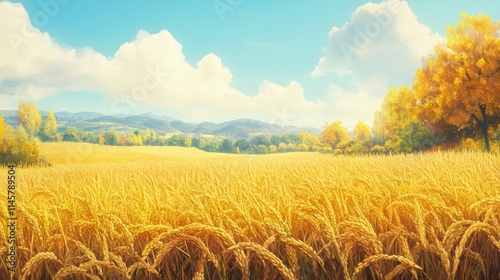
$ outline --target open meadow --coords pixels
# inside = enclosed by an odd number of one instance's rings
[[[206,153],[195,149],[166,147],[112,147],[87,144],[54,143],[42,145],[44,152],[53,167],[17,168],[18,258],[18,279],[169,279],[499,279],[500,247],[500,160],[498,155],[479,153],[444,153],[409,155],[348,157],[308,153],[296,153],[256,156]],[[6,223],[1,223],[2,265],[0,279],[7,279]],[[3,193],[0,205],[2,220],[7,218],[6,197]]]

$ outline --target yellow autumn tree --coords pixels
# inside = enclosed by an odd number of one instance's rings
[[[350,137],[347,131],[347,128],[343,126],[341,121],[338,120],[330,124],[326,124],[321,134],[321,141],[326,144],[330,146],[333,150],[337,149],[341,149],[345,147],[350,141]]]
[[[433,54],[427,58],[423,67],[417,71],[413,88],[417,100],[416,107],[419,118],[433,124],[444,123],[455,126],[458,130],[471,129],[476,129],[480,131],[484,139],[486,150],[490,151],[489,136],[489,130],[500,122],[500,22],[492,21],[490,17],[482,15],[474,16],[468,16],[464,13],[461,20],[456,27],[448,27],[446,34],[446,43],[435,47]]]
[[[369,125],[362,121],[358,121],[354,129],[354,136],[356,141],[363,143],[365,143],[369,141],[371,137],[371,134]]]
[[[57,122],[55,117],[52,111],[49,110],[46,118],[42,133],[42,140],[45,141],[60,141],[62,137],[58,134],[57,129]]]
[[[183,143],[185,147],[191,147],[192,145],[192,136],[186,136],[184,139]]]
[[[19,102],[18,105],[18,119],[20,124],[26,131],[29,137],[33,137],[40,129],[42,122],[42,118],[35,103],[31,103]]]
[[[0,116],[0,165],[9,164],[19,164],[26,165],[47,163],[41,160],[41,157],[40,143],[37,137],[29,137],[23,126],[19,126],[15,129],[9,125],[5,124],[4,118]]]
[[[301,132],[299,135],[301,140],[300,147],[297,148],[302,151],[312,151],[317,150],[321,146],[320,142],[320,138],[318,135],[314,135],[309,132]]]
[[[408,86],[406,85],[400,88],[394,87],[387,92],[383,102],[381,111],[375,112],[374,131],[377,136],[385,140],[393,139],[401,129],[407,125],[412,119],[410,112],[410,108],[412,105],[411,96],[411,92]]]
[[[12,136],[13,132],[13,128],[5,123],[4,118],[5,117],[0,116],[0,154],[1,158],[6,158],[8,154],[9,152],[10,154],[10,148],[12,145],[12,140],[13,142]],[[0,163],[7,163],[2,161],[1,161]]]
[[[141,136],[140,134],[135,132],[131,132],[126,135],[126,142],[131,145],[134,146],[141,146],[143,145],[143,141]]]
[[[429,125],[423,121],[417,119],[414,107],[416,102],[413,92],[406,85],[400,88],[394,87],[387,92],[382,105],[382,110],[375,112],[374,127],[375,142],[384,145],[386,151],[393,152],[413,152],[426,149],[436,144],[432,131]]]

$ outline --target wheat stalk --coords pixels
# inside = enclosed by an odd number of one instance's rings
[[[235,245],[227,249],[224,253],[226,255],[233,252],[233,251],[240,250],[253,252],[257,256],[259,260],[269,263],[275,268],[276,268],[280,275],[285,279],[291,280],[294,279],[293,273],[283,264],[283,262],[268,250],[258,244],[247,242],[243,242]]]
[[[29,274],[34,275],[40,265],[41,264],[49,261],[59,266],[63,266],[63,264],[54,253],[50,252],[41,252],[32,257],[25,265],[22,270],[20,279],[25,280],[28,276]]]
[[[380,254],[378,255],[374,255],[367,258],[357,265],[352,276],[351,275],[351,279],[355,279],[356,276],[364,269],[374,263],[376,263],[382,261],[396,261],[398,262],[407,269],[414,270],[414,269],[421,270],[423,269],[412,261],[402,256],[392,255]],[[401,269],[398,269],[396,274],[398,274],[402,271],[398,271]]]

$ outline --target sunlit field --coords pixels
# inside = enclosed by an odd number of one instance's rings
[[[18,261],[16,276],[20,279],[401,279],[500,279],[500,156],[483,153],[442,153],[407,155],[350,157],[327,154],[297,153],[256,156],[206,153],[193,148],[151,147],[114,147],[85,144],[42,144],[42,148],[52,167],[17,168]],[[0,279],[8,279],[6,236],[6,223],[1,223],[2,263]],[[0,201],[0,215],[7,220],[7,195],[3,192]]]

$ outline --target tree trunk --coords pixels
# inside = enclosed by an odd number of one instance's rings
[[[486,149],[487,152],[490,152],[490,144],[489,140],[488,129],[486,125],[484,123],[482,126],[482,130],[484,138]]]
[[[488,117],[486,113],[486,105],[479,105],[483,119],[483,122],[481,123],[480,124],[483,134],[486,148],[487,152],[490,152],[490,146],[488,130]]]

